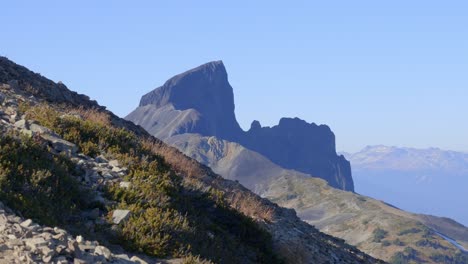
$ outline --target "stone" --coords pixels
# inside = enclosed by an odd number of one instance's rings
[[[42,260],[46,263],[49,263],[55,255],[56,252],[53,250],[52,250],[47,247],[42,247],[41,249],[43,257],[42,256]]]
[[[96,254],[104,256],[107,260],[111,260],[112,259],[112,255],[109,249],[103,246],[97,246],[94,251],[95,253]]]
[[[55,252],[58,254],[62,254],[62,253],[67,247],[64,245],[59,245],[55,248]]]
[[[0,104],[4,104],[3,103],[5,100],[6,96],[1,92],[0,93]]]
[[[20,120],[16,122],[15,122],[14,126],[15,124],[15,127],[22,129],[29,129],[29,126],[26,120],[24,119],[22,119]]]
[[[128,169],[124,167],[125,168],[117,167],[113,167],[112,170],[112,172],[119,173],[119,174],[121,173],[125,173],[129,170]]]
[[[131,186],[131,182],[123,181],[119,183],[119,187],[122,188],[129,189]]]
[[[34,133],[45,134],[50,134],[56,136],[57,136],[56,134],[49,129],[47,128],[34,123],[33,123],[29,125],[29,129]]]
[[[0,85],[0,89],[6,90],[10,90],[11,88],[9,84],[3,83],[1,84]]]
[[[113,174],[109,172],[106,172],[101,175],[106,179],[113,179],[115,176]]]
[[[10,239],[5,242],[8,247],[10,248],[14,248],[16,246],[20,246],[24,245],[23,241],[20,239]]]
[[[80,250],[78,244],[76,241],[69,240],[68,242],[68,246],[67,248],[69,251],[75,253],[73,252],[78,252],[78,255]]]
[[[130,260],[140,264],[147,264],[149,263],[140,258],[136,256],[132,256]]]
[[[131,213],[129,210],[115,210],[113,211],[112,220],[114,224],[119,224],[125,221],[130,217]]]
[[[117,160],[112,160],[108,162],[109,165],[113,167],[119,167],[119,161]]]
[[[79,234],[76,238],[76,241],[79,243],[83,243],[84,240],[82,236],[80,235]]]
[[[95,160],[96,162],[101,163],[106,163],[109,161],[102,155],[100,155],[96,157]]]
[[[23,221],[20,225],[23,227],[27,228],[28,227],[33,223],[31,219],[26,219],[28,220]]]
[[[47,246],[48,242],[43,238],[41,237],[37,237],[39,238],[34,238],[26,239],[25,242],[26,246],[31,247],[29,248],[33,249],[33,250],[43,246]]]
[[[46,140],[50,142],[55,150],[59,152],[63,152],[71,155],[76,154],[77,150],[77,149],[76,145],[72,143],[62,139],[52,134],[42,134],[41,137]]]

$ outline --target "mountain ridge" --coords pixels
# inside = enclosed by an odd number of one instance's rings
[[[327,153],[339,158],[334,149],[334,136],[328,126],[311,124],[299,119],[287,118],[281,119],[278,125],[271,127],[262,127],[259,121],[253,121],[250,129],[244,133],[254,132],[256,137],[248,138],[249,135],[237,141],[232,141],[212,135],[206,135],[188,130],[168,135],[168,131],[174,132],[172,125],[164,119],[163,109],[152,106],[144,106],[153,108],[157,112],[147,113],[141,120],[138,115],[145,113],[148,109],[138,108],[127,117],[143,127],[153,134],[162,135],[165,142],[176,147],[187,155],[210,167],[225,178],[237,181],[256,193],[282,206],[294,209],[300,218],[327,233],[341,238],[373,256],[389,261],[426,261],[432,263],[438,263],[433,259],[438,259],[441,255],[448,258],[457,257],[457,248],[445,239],[435,233],[432,229],[451,237],[456,237],[457,241],[464,245],[468,244],[467,228],[444,219],[409,213],[372,198],[333,188],[322,179],[312,177],[316,175],[293,169],[280,163],[273,155],[265,155],[265,148],[259,147],[255,149],[255,144],[275,145],[272,148],[273,153],[279,149],[287,156],[296,157],[280,146],[297,144],[298,156],[308,156],[300,151],[301,147],[308,148],[307,136],[313,134],[317,142],[321,140],[327,144],[318,146],[320,155],[327,158]],[[319,129],[322,133],[293,133],[293,126],[301,126],[300,132]],[[170,122],[181,124],[185,121],[177,119],[183,115],[174,115]],[[155,121],[159,124],[155,127],[150,124]],[[187,113],[195,109],[186,109]],[[246,138],[254,142],[246,142]],[[297,139],[297,141],[287,141],[291,139]]]
[[[262,127],[258,121],[253,121],[251,127],[248,131],[242,131],[236,119],[233,89],[229,83],[227,73],[222,61],[216,61],[207,63],[172,77],[161,86],[142,96],[139,106],[124,118],[143,127],[152,134],[162,139],[185,133],[196,133],[206,136],[213,136],[230,141],[240,143],[260,153],[279,165],[323,178],[333,186],[344,190],[353,191],[354,187],[350,165],[345,158],[336,154],[335,137],[329,126],[309,123],[298,118],[281,118],[278,125],[270,127]]]

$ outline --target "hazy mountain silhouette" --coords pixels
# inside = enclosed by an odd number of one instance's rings
[[[356,153],[344,155],[352,162],[354,179],[357,184],[356,191],[363,194],[387,201],[404,209],[418,212],[448,216],[468,225],[468,212],[460,208],[466,207],[468,199],[460,199],[468,186],[468,154],[459,152],[442,150],[437,148],[420,149],[399,147],[381,146],[369,146]]]

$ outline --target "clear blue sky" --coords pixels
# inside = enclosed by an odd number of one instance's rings
[[[420,147],[432,146],[468,152],[468,1],[432,1],[428,0],[396,1],[232,1],[172,1],[72,1],[1,1],[0,54],[28,67],[56,81],[62,80],[69,88],[88,95],[120,116],[124,116],[137,106],[141,95],[160,85],[171,76],[211,60],[224,60],[235,93],[237,117],[243,128],[247,129],[253,119],[257,119],[264,125],[275,125],[282,116],[297,116],[311,122],[328,124],[336,134],[338,150],[355,151],[369,144],[381,144]]]

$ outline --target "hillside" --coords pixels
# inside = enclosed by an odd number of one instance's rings
[[[74,235],[82,234],[85,239],[95,240],[109,248],[115,248],[128,254],[142,254],[142,258],[186,258],[179,261],[184,262],[204,259],[218,263],[357,263],[375,263],[379,261],[346,244],[341,240],[324,234],[299,219],[292,210],[284,209],[254,194],[238,183],[223,179],[208,168],[146,133],[143,129],[117,117],[86,97],[70,91],[61,83],[57,84],[14,63],[1,56],[0,63],[1,134],[1,200],[17,214],[33,220],[42,225],[58,225]],[[77,251],[68,250],[64,261],[86,262]],[[96,247],[89,247],[88,251],[97,255]],[[53,258],[61,258],[61,253],[53,253]],[[14,238],[7,236],[7,242]],[[26,243],[26,250],[32,248]]]
[[[466,205],[467,199],[460,199],[460,194],[464,193],[465,189],[468,184],[468,154],[460,152],[450,151],[434,148],[422,149],[382,146],[369,146],[358,152],[347,155],[353,165],[353,174],[358,185],[357,192],[387,201],[404,209],[413,211],[450,217],[468,226],[468,211],[459,209]]]
[[[182,113],[197,113],[196,109],[176,110],[177,116],[173,115],[165,121],[165,110],[174,106],[167,104],[160,108],[155,105],[148,105],[138,108],[127,117],[134,120],[154,134],[163,136],[165,142],[176,147],[189,156],[209,166],[217,173],[228,179],[236,180],[254,192],[282,206],[295,209],[301,219],[318,227],[321,231],[344,239],[370,255],[395,263],[427,262],[432,263],[465,263],[468,256],[459,249],[456,243],[452,244],[446,237],[454,238],[461,245],[468,243],[467,228],[451,220],[409,213],[377,200],[351,192],[348,192],[331,187],[326,181],[313,177],[309,174],[286,168],[247,146],[240,140],[234,142],[214,136],[206,136],[202,133],[187,133],[193,130],[178,130],[174,128],[185,122],[188,115]],[[256,133],[277,139],[271,145],[281,145],[281,135],[303,138],[291,131],[307,131],[308,124],[304,121],[291,119],[282,121],[281,128],[263,128],[255,121],[249,131],[262,131]],[[324,133],[308,133],[316,138],[312,140],[328,142],[329,128],[311,125],[312,129],[323,129]],[[184,88],[197,90],[198,86]],[[150,94],[158,94],[159,88]],[[192,105],[201,104],[193,100]],[[295,130],[298,125],[304,128]],[[284,132],[273,131],[285,129]],[[174,84],[170,79],[167,83]],[[215,131],[217,127],[211,127]]]

